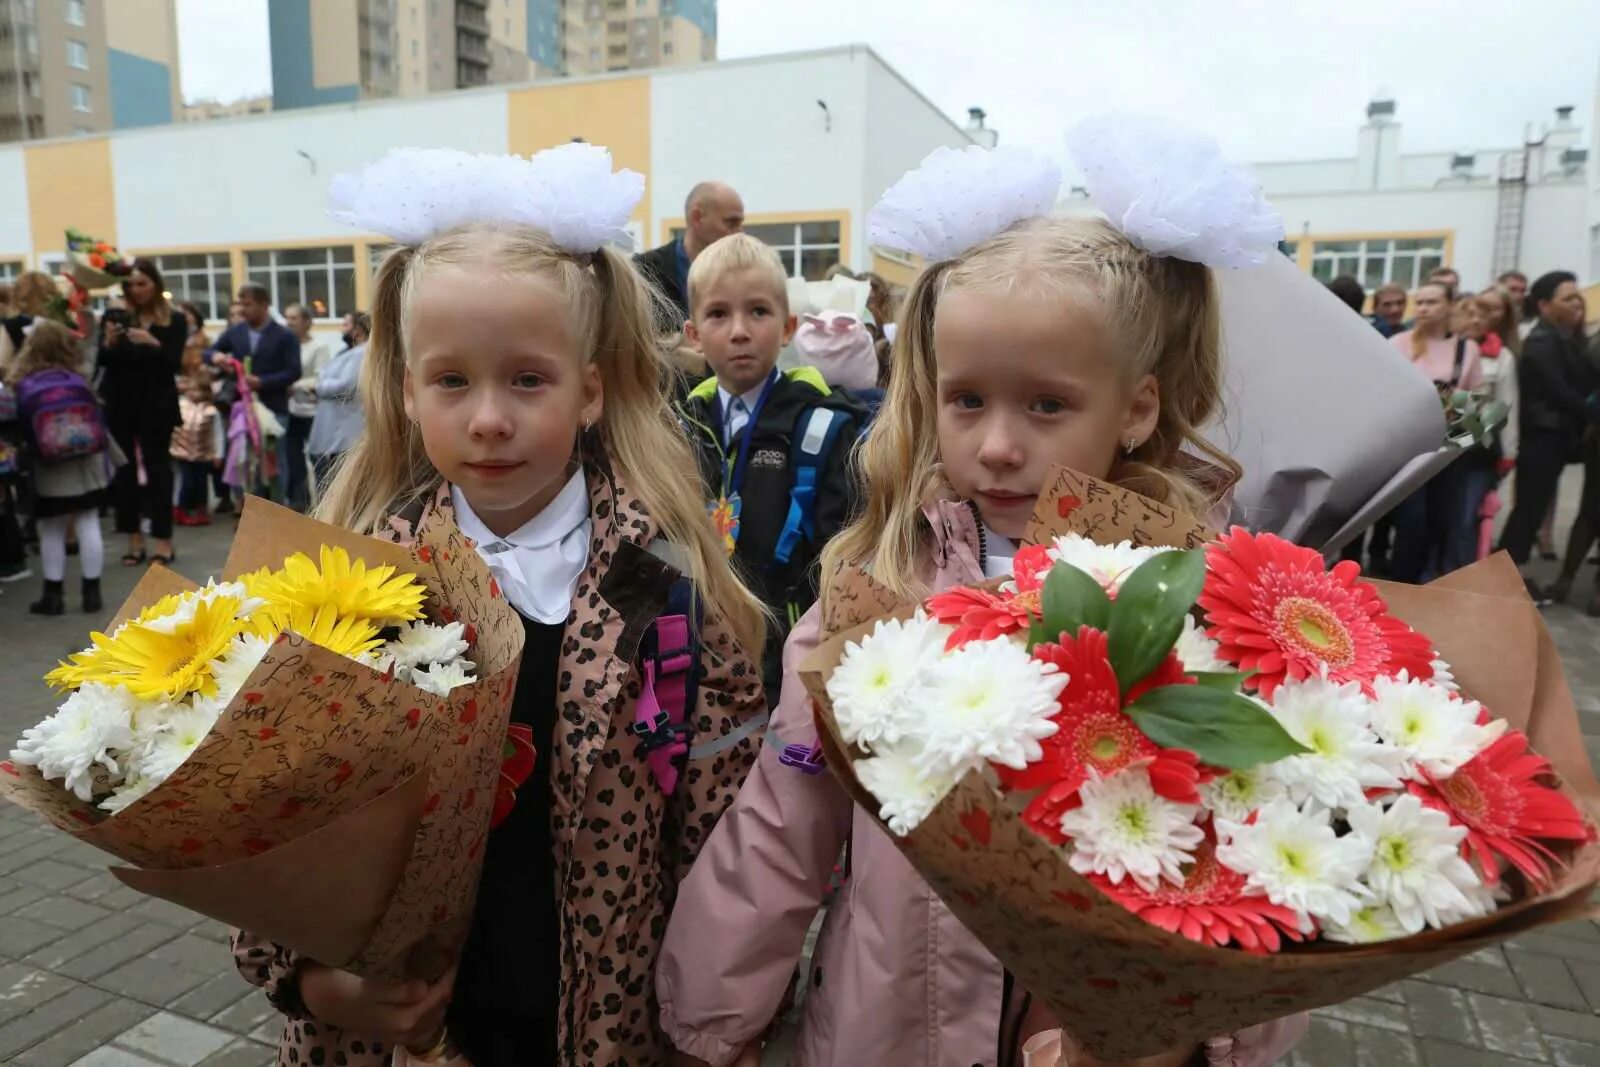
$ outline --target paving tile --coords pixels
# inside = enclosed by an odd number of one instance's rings
[[[187,929],[193,926],[200,917],[190,910],[161,899],[145,897],[137,904],[126,910],[130,914],[182,929]]]
[[[1398,1005],[1368,997],[1360,997],[1349,1001],[1320,1009],[1322,1015],[1355,1025],[1374,1027],[1403,1032],[1408,1031],[1409,1027],[1405,1005]]]
[[[1580,988],[1589,1009],[1600,1010],[1600,964],[1577,960],[1566,961],[1566,966]]]
[[[1576,1041],[1565,1038],[1547,1036],[1543,1038],[1557,1067],[1600,1067],[1600,1045]]]
[[[214,942],[191,934],[186,933],[163,944],[151,954],[157,958],[179,967],[206,974],[213,974],[225,968],[233,970],[233,957],[231,953]]]
[[[173,936],[171,929],[150,924],[133,928],[125,934],[89,950],[65,962],[58,970],[69,977],[83,981],[95,979],[121,965],[143,956]]]
[[[1569,967],[1568,961],[1558,957],[1512,949],[1506,954],[1527,1000],[1552,1006],[1574,1010],[1588,1010],[1590,1005]],[[1600,971],[1600,964],[1588,964],[1593,967]]]
[[[73,984],[66,979],[43,970],[18,963],[0,964],[0,1024],[16,1018],[66,992]]]
[[[93,981],[97,987],[156,1006],[167,1006],[208,980],[209,975],[179,967],[156,957],[153,953],[140,956],[109,971]]]
[[[105,918],[84,928],[68,934],[28,954],[28,962],[51,969],[60,968],[68,961],[129,934],[143,926],[139,921],[124,914],[108,912]]]
[[[31,881],[23,876],[23,872],[52,856],[68,843],[66,836],[57,831],[37,831],[28,835],[27,840],[6,848],[0,855],[0,874],[7,874],[22,881]]]
[[[232,1043],[235,1035],[169,1012],[161,1012],[146,1019],[117,1037],[114,1042],[122,1047],[180,1064],[197,1064]]]
[[[1508,948],[1537,952],[1569,959],[1577,959],[1600,963],[1600,943],[1577,937],[1567,936],[1566,930],[1578,924],[1566,924],[1557,927],[1541,929],[1522,934],[1508,943]]]
[[[1402,1004],[1406,1002],[1403,983],[1397,982],[1365,994],[1371,998],[1397,1004]]]
[[[1508,966],[1503,969],[1490,965],[1462,959],[1426,972],[1426,977],[1431,981],[1476,992],[1512,998],[1521,996],[1521,989]]]
[[[1536,1005],[1533,1009],[1534,1018],[1541,1033],[1600,1045],[1600,1016],[1586,1013],[1579,1013]]]
[[[29,1011],[0,1026],[0,1063],[9,1062],[11,1057],[77,1021],[110,999],[110,994],[85,986],[75,986],[63,994],[33,1008]]]
[[[1422,1060],[1416,1041],[1408,1034],[1391,1030],[1365,1026],[1351,1026],[1351,1033],[1355,1046],[1355,1067],[1420,1067]]]
[[[251,1034],[264,1023],[275,1019],[279,1014],[266,998],[265,992],[253,987],[243,986],[249,990],[228,1007],[210,1017],[207,1022],[239,1034]]]
[[[0,892],[0,916],[5,916],[21,908],[47,897],[50,892],[40,887],[10,880],[10,888]]]
[[[0,953],[15,958],[19,958],[63,936],[64,932],[61,928],[13,916],[0,918]]]
[[[1432,1038],[1421,1039],[1426,1067],[1530,1067],[1547,1061],[1510,1057],[1502,1053],[1469,1048]]]
[[[240,1000],[250,987],[230,968],[227,972],[219,973],[169,1004],[171,1010],[194,1019],[206,1020],[218,1014]],[[243,1031],[248,1032],[249,1026]]]
[[[10,1062],[17,1067],[67,1067],[95,1050],[112,1038],[155,1012],[154,1008],[121,998],[115,998],[81,1018],[78,1022],[19,1054]]]
[[[169,1067],[164,1061],[155,1060],[121,1049],[107,1046],[96,1049],[73,1063],[71,1067]]]
[[[1450,987],[1417,980],[1409,980],[1404,983],[1411,1032],[1418,1036],[1430,1036],[1472,1045],[1479,1043],[1466,993]]]
[[[124,910],[146,899],[144,895],[124,885],[108,872],[102,871],[68,888],[65,892],[76,898],[92,902],[109,909]]]
[[[71,897],[57,894],[49,896],[19,909],[13,913],[14,917],[32,920],[71,931],[79,930],[111,915],[110,911],[77,900]]]
[[[14,876],[20,881],[54,891],[61,891],[82,881],[89,872],[85,868],[65,863],[52,859],[42,859],[14,872]]]
[[[1349,1032],[1351,1028],[1344,1022],[1327,1017],[1319,1010],[1311,1016],[1309,1032],[1296,1048],[1293,1057],[1294,1067],[1351,1067],[1354,1063],[1354,1041]]]
[[[1491,1050],[1526,1059],[1543,1060],[1546,1056],[1528,1005],[1520,1002],[1471,993],[1469,997],[1473,1016],[1477,1022],[1484,1047]]]
[[[276,1049],[256,1042],[241,1040],[230,1045],[203,1061],[200,1067],[271,1067],[276,1061]]]

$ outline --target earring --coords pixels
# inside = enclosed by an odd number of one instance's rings
[[[1139,445],[1138,440],[1134,437],[1130,436],[1125,443],[1125,454],[1130,455],[1136,450]]]

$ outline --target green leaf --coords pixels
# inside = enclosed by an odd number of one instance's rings
[[[1123,693],[1154,670],[1171,650],[1181,632],[1184,619],[1199,597],[1205,578],[1204,549],[1163,552],[1146,561],[1124,581],[1112,603],[1107,631],[1110,658]]]
[[[1045,630],[1049,635],[1048,640],[1057,640],[1060,634],[1076,635],[1083,625],[1106,631],[1112,610],[1111,602],[1099,583],[1082,570],[1065,563],[1058,563],[1048,572],[1043,586],[1041,602]]]
[[[1050,634],[1041,620],[1033,619],[1030,624],[1027,642],[1027,648],[1030,653],[1038,644],[1049,642],[1054,639],[1055,635]]]
[[[1237,770],[1311,751],[1291,737],[1264,707],[1240,695],[1203,686],[1173,685],[1152,689],[1125,710],[1146,735],[1161,746],[1191,750],[1206,764]]]
[[[1198,685],[1215,690],[1232,693],[1238,692],[1246,681],[1253,677],[1254,672],[1188,672]]]

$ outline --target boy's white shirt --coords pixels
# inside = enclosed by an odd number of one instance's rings
[[[719,383],[717,388],[721,409],[724,414],[724,448],[731,442],[736,434],[749,422],[749,413],[754,410],[766,382],[765,378],[762,383],[739,397],[743,402],[743,410],[736,410],[733,406],[734,395]]]
[[[477,551],[517,612],[539,623],[552,624],[565,622],[570,612],[572,595],[588,561],[592,524],[586,483],[582,469],[575,471],[554,499],[537,515],[505,538],[494,534],[473,511],[459,487],[451,486],[458,527],[475,541]]]
[[[1017,547],[1015,542],[1000,535],[984,524],[982,528],[986,550],[984,562],[984,577],[990,579],[1011,576]]]

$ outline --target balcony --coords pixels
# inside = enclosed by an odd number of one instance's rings
[[[456,49],[458,62],[487,69],[490,59],[489,51],[485,42],[486,38],[476,36],[468,31],[458,28],[456,40]]]
[[[456,0],[456,24],[458,31],[469,33],[486,40],[490,35],[490,28],[486,11],[487,5],[483,3],[475,3],[470,0]]]

